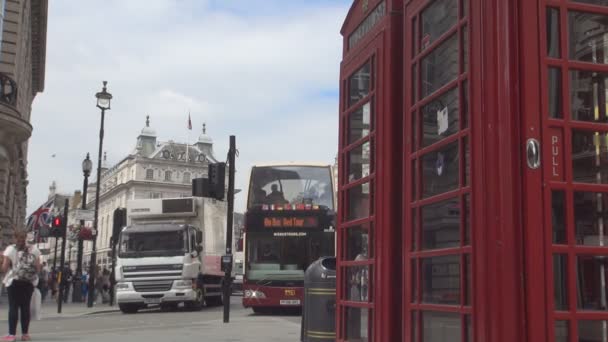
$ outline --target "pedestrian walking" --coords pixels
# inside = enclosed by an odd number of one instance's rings
[[[83,271],[81,278],[81,287],[82,299],[85,303],[86,302],[88,294],[88,273],[85,271]]]
[[[45,299],[48,292],[49,284],[49,272],[48,267],[46,262],[44,262],[43,261],[41,270],[39,273],[39,280],[38,287],[41,293],[41,300],[43,303]]]
[[[38,274],[41,268],[40,259],[40,251],[33,245],[26,244],[26,231],[14,231],[15,244],[7,246],[3,254],[5,258],[2,264],[2,271],[6,273],[3,282],[7,289],[9,302],[9,331],[8,335],[4,336],[0,341],[16,341],[16,335],[17,325],[20,319],[21,323],[22,341],[27,341],[31,340],[29,334],[30,312],[30,303],[34,288],[38,283]]]

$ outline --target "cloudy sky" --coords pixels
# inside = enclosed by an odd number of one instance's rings
[[[113,95],[112,110],[107,113],[104,146],[110,164],[117,162],[132,149],[148,115],[161,140],[188,140],[187,115],[191,111],[193,127],[189,140],[193,143],[200,133],[203,122],[207,123],[208,133],[214,140],[215,155],[224,160],[230,135],[236,135],[238,150],[236,188],[246,188],[248,168],[255,162],[296,160],[333,163],[337,149],[338,109],[338,79],[342,40],[339,31],[352,0],[116,0],[92,1],[54,0],[49,5],[45,91],[35,98],[31,119],[34,130],[29,146],[28,214],[46,200],[49,185],[55,180],[61,193],[70,193],[82,187],[81,161],[89,151],[93,160],[97,159],[100,111],[95,107],[94,94],[102,88],[101,80],[108,80],[108,89]],[[236,210],[244,210],[244,196],[242,192],[237,197]]]

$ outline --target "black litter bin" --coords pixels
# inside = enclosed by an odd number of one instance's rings
[[[301,341],[306,342],[335,341],[336,336],[335,327],[336,279],[336,261],[335,257],[322,257],[311,264],[305,272],[304,287],[304,299],[302,311]]]

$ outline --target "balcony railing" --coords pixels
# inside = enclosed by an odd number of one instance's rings
[[[0,102],[11,106],[16,107],[17,103],[17,83],[12,79],[8,76],[6,74],[0,73]]]

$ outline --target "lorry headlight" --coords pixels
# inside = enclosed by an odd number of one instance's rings
[[[191,288],[192,286],[192,280],[175,280],[173,286],[175,288]]]
[[[266,298],[265,294],[263,292],[254,290],[247,290],[244,292],[245,298],[253,298],[262,299]]]
[[[117,283],[115,286],[116,291],[124,291],[129,289],[130,287],[128,283]]]

